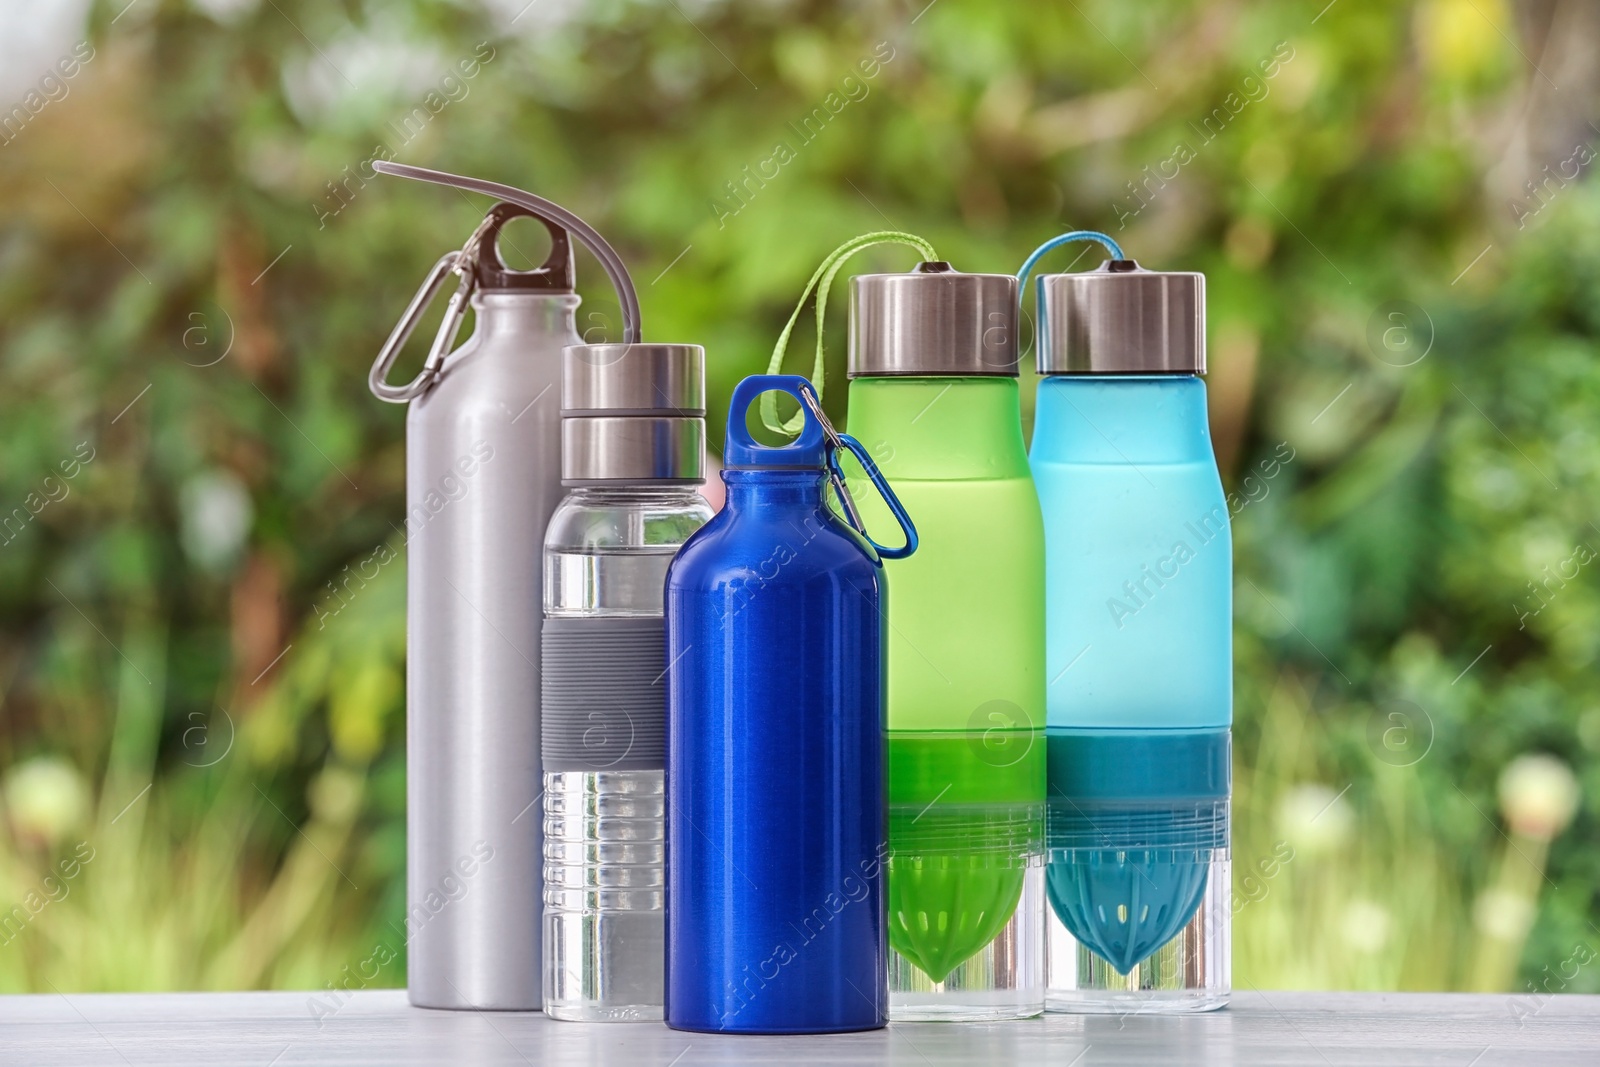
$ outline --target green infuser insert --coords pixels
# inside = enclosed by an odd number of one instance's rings
[[[1015,914],[1027,870],[1027,858],[1041,851],[1043,826],[1037,806],[1038,784],[1044,774],[1045,748],[1015,735],[987,749],[974,749],[967,735],[930,732],[890,739],[889,912],[890,944],[936,982],[943,982],[954,969],[993,941]],[[1017,757],[1010,765],[995,765],[996,752],[1001,760]]]

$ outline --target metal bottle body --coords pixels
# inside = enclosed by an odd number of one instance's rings
[[[1225,1003],[1230,992],[1230,794],[1232,566],[1229,511],[1210,443],[1204,382],[1190,374],[1049,376],[1040,383],[1031,460],[1045,519],[1048,663],[1049,855],[1048,859],[1050,1010],[1120,1013],[1205,1010]]]
[[[408,990],[411,1003],[430,1008],[541,1009],[539,899],[541,878],[539,724],[540,536],[561,496],[558,404],[561,349],[580,342],[573,326],[578,297],[569,293],[483,291],[474,297],[476,333],[447,359],[433,387],[410,404],[407,421],[407,550]]]
[[[549,656],[565,653],[569,660],[545,659],[546,684],[560,683],[593,702],[574,759],[562,759],[548,748],[545,774],[544,905],[545,1011],[553,1017],[571,1021],[641,1021],[662,1019],[665,869],[664,768],[660,745],[665,709],[663,614],[666,568],[683,541],[711,517],[711,507],[694,487],[640,485],[576,488],[561,503],[551,521],[545,544],[544,602]],[[619,694],[631,704],[619,722],[608,718]]]
[[[666,1021],[673,1028],[711,1032],[800,1033],[871,1029],[885,1025],[887,1008],[884,894],[885,777],[881,567],[858,536],[823,504],[825,477],[819,468],[726,470],[726,508],[687,542],[669,569],[667,592],[669,865]]]

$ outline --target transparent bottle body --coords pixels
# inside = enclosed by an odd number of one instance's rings
[[[662,769],[615,771],[546,771],[544,802],[544,1008],[552,1018],[570,1021],[650,1021],[663,1019],[664,915],[664,777]],[[713,514],[710,506],[694,488],[632,486],[624,488],[580,488],[567,495],[551,519],[544,547],[544,610],[547,618],[661,617],[666,570],[681,544]]]

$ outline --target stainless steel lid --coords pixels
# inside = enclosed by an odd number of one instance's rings
[[[1205,370],[1205,306],[1204,277],[1201,273],[1146,271],[1130,259],[1105,262],[1095,271],[1044,276],[1039,279],[1038,299],[1039,327],[1037,367],[1040,374],[1203,374]]]
[[[562,425],[562,481],[569,486],[619,482],[679,482],[698,485],[704,481],[705,428],[703,418],[630,416],[564,418]]]
[[[704,349],[692,344],[618,343],[566,347],[563,352],[562,415],[567,416],[594,414],[625,415],[654,415],[673,414],[703,417],[705,410],[704,387]]]
[[[1017,279],[1011,275],[963,274],[943,262],[924,262],[911,273],[860,275],[851,278],[848,376],[1016,376],[1018,372],[1017,329]]]
[[[562,420],[562,481],[567,486],[633,482],[671,482],[698,484],[704,481],[705,428],[704,421],[704,349],[699,345],[638,343],[573,346],[563,349]]]

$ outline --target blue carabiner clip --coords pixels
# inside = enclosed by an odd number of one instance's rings
[[[896,495],[862,444],[848,433],[836,433],[837,446],[828,450],[828,463],[835,489],[854,527],[883,559],[901,559],[912,555],[918,547],[918,536],[913,522]],[[857,460],[899,524],[905,537],[905,543],[900,548],[888,548],[876,542],[866,530],[857,513],[846,489],[844,473],[840,464],[840,451],[849,451]]]
[[[803,378],[799,378],[792,394],[801,401],[822,433],[828,475],[848,525],[858,533],[882,559],[898,559],[910,556],[918,547],[918,538],[914,524],[884,477],[859,441],[847,434],[838,433],[829,421],[811,384]],[[901,527],[906,541],[900,548],[888,548],[876,542],[867,531],[848,489],[839,456],[843,450],[855,456]],[[740,395],[736,389],[734,410],[744,410],[738,402]],[[756,379],[748,377],[739,389]]]

